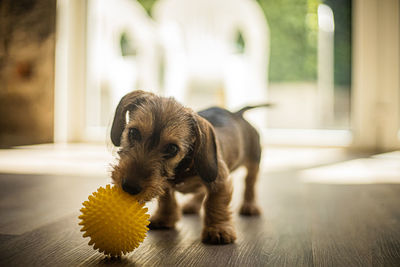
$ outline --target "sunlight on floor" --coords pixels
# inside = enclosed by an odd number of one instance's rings
[[[352,160],[336,164],[314,168],[302,171],[301,178],[303,182],[312,183],[341,184],[362,184],[385,183],[400,183],[400,151],[395,151],[397,152],[386,153],[373,156],[369,158],[364,158]]]
[[[301,172],[301,179],[305,183],[351,184],[390,183],[400,183],[400,151],[376,155],[371,157],[351,160],[334,164],[329,164],[345,159],[346,153],[344,149],[336,148],[306,148],[284,147],[273,147],[264,149],[262,161],[262,172],[267,173],[298,169],[306,169]],[[84,144],[46,144],[42,145],[28,146],[0,150],[0,173],[37,174],[70,175],[78,176],[87,175],[109,176],[111,165],[115,160],[115,149],[104,145]],[[240,175],[245,174],[239,170]]]
[[[0,172],[5,173],[32,174],[48,174],[71,175],[104,175],[110,171],[110,164],[113,162],[112,149],[108,149],[107,146],[87,144],[46,144],[39,145],[19,147],[12,149],[0,149]]]
[[[0,172],[7,173],[32,174],[50,174],[73,175],[108,175],[110,170],[110,166],[115,160],[113,153],[115,153],[115,149],[104,145],[82,144],[46,144],[31,146],[19,147],[12,149],[4,149],[0,150]],[[325,164],[343,159],[345,153],[343,149],[331,148],[303,148],[281,147],[264,148],[262,163],[262,168],[263,172],[273,172],[310,167]]]
[[[296,169],[310,168],[315,166],[322,165],[342,160],[346,157],[347,154],[345,148],[328,148],[294,147],[268,147],[263,149],[262,166],[261,164],[263,172],[274,172],[291,170]]]
[[[400,183],[400,151],[376,155],[371,157],[351,160],[334,164],[329,164],[345,159],[346,153],[344,149],[336,148],[306,148],[284,147],[273,147],[264,149],[262,161],[262,172],[267,173],[299,169],[304,169],[301,173],[301,181],[308,183],[351,184],[392,183]],[[104,145],[82,144],[46,144],[40,145],[20,147],[0,150],[0,173],[37,174],[68,175],[81,176],[86,175],[109,176],[111,165],[115,160],[115,149]],[[244,175],[244,171],[239,171],[240,176]]]

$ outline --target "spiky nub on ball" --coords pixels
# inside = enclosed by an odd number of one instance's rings
[[[146,213],[148,209],[144,208],[144,204],[140,204],[136,198],[126,193],[120,187],[107,185],[106,188],[101,187],[88,198],[89,200],[83,203],[84,207],[80,210],[83,214],[78,217],[82,221],[78,224],[83,226],[80,231],[85,232],[82,237],[90,237],[89,245],[94,245],[94,249],[97,249],[106,255],[117,256],[133,251],[144,239],[148,230],[149,218],[150,215]]]

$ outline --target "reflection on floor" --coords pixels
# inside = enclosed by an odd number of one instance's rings
[[[34,265],[51,266],[101,265],[172,266],[309,266],[317,265],[342,266],[398,266],[400,262],[400,184],[393,178],[399,174],[398,161],[399,151],[358,160],[339,149],[270,148],[265,150],[258,188],[258,199],[263,212],[261,217],[252,218],[239,216],[237,211],[241,202],[243,189],[242,169],[233,174],[235,187],[232,205],[238,237],[236,244],[223,246],[211,246],[200,243],[201,219],[197,216],[184,216],[173,231],[151,231],[142,245],[137,250],[118,260],[106,259],[89,247],[79,231],[77,215],[82,201],[99,186],[110,182],[108,167],[113,158],[111,151],[101,146],[78,145],[58,146],[45,145],[13,150],[0,150],[0,196],[0,266],[30,266]],[[149,204],[151,213],[155,209],[154,202]]]

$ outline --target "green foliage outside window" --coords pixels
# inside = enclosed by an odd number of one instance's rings
[[[315,27],[311,28],[315,23],[317,16],[311,16],[317,13],[318,0],[258,0],[267,18],[270,29],[270,54],[269,81],[274,82],[307,81],[316,80],[317,72],[316,64],[317,62],[317,30]],[[311,8],[309,8],[309,1],[314,3]]]

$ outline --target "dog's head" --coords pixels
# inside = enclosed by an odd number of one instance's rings
[[[115,146],[120,147],[118,164],[113,167],[112,178],[117,185],[121,186],[123,190],[133,195],[137,195],[140,200],[148,201],[164,192],[165,188],[169,185],[168,179],[173,179],[178,172],[182,172],[188,168],[193,168],[198,175],[206,182],[211,182],[216,179],[218,171],[216,139],[213,128],[207,121],[196,114],[190,109],[183,106],[171,98],[160,97],[148,92],[140,91],[134,91],[124,96],[121,100],[116,109],[111,131],[111,140]]]

